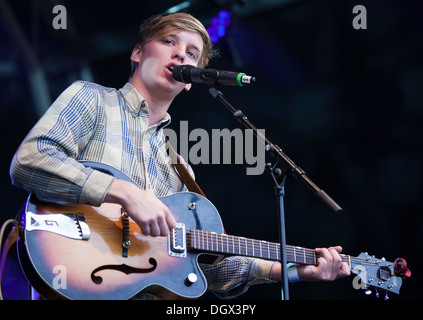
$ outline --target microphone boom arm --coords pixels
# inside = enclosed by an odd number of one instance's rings
[[[213,98],[219,101],[229,109],[235,118],[247,128],[253,130],[254,135],[264,142],[266,147],[266,151],[268,152],[277,159],[281,161],[284,166],[284,174],[289,173],[302,182],[319,198],[332,210],[336,213],[341,213],[343,210],[325,191],[321,189],[314,183],[310,179],[306,174],[304,170],[294,163],[282,150],[279,146],[274,144],[248,120],[247,116],[241,110],[237,109],[230,103],[227,100],[221,92],[214,87],[210,87],[209,91]]]

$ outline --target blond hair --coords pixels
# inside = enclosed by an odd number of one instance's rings
[[[148,43],[155,39],[159,38],[165,34],[171,29],[181,30],[195,32],[199,33],[203,42],[203,48],[198,65],[200,67],[205,67],[213,56],[216,54],[207,31],[203,24],[197,19],[191,15],[186,13],[166,13],[157,15],[151,17],[141,24],[139,33],[135,44],[135,48],[139,47],[143,48],[148,45]],[[137,64],[132,61],[132,68],[131,75],[134,71]]]

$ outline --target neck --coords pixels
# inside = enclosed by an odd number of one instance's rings
[[[280,261],[280,245],[276,243],[228,235],[224,234],[220,234],[199,230],[190,229],[188,233],[187,242],[189,249],[193,250],[197,250],[205,252],[209,252],[222,253],[228,255],[236,255],[260,258],[275,261]],[[313,249],[309,249],[296,246],[288,246],[286,248],[286,254],[287,262],[295,263],[316,265],[319,257]],[[341,255],[344,262],[349,262],[349,255]]]
[[[146,101],[148,106],[149,120],[149,126],[155,125],[159,122],[165,117],[168,110],[174,98],[173,96],[169,96],[162,92],[159,94],[155,94],[150,90],[146,90],[145,86],[139,81],[137,81],[137,78],[133,78],[129,81],[139,93],[143,96]]]
[[[146,97],[147,104],[148,102],[149,126],[150,126],[154,125],[160,122],[166,115],[169,106],[163,106],[159,107],[155,104],[151,103]]]

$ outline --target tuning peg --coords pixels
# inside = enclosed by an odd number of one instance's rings
[[[389,300],[389,297],[387,292],[384,299],[385,301]]]
[[[376,289],[375,291],[375,294],[376,298],[379,298],[379,293]]]
[[[364,289],[364,293],[365,295],[369,295],[373,292],[369,289],[365,290]]]

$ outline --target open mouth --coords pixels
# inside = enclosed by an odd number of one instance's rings
[[[168,66],[167,69],[169,73],[169,75],[173,80],[173,76],[172,72],[174,68],[174,66]]]
[[[168,63],[165,67],[166,72],[168,77],[172,79],[170,80],[177,81],[173,76],[173,72],[175,68],[175,67],[179,66],[179,64],[173,63]]]
[[[168,66],[167,68],[170,72],[171,74],[174,68],[174,66],[170,65],[172,66]]]

